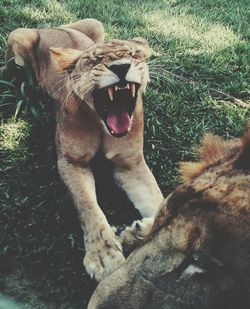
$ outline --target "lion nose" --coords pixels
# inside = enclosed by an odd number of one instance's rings
[[[108,69],[115,73],[121,80],[124,80],[127,73],[131,65],[132,64],[126,63],[124,64],[114,64],[109,66]]]

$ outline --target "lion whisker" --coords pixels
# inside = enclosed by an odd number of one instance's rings
[[[91,88],[92,82],[89,82],[89,83],[84,86],[86,87],[84,87],[77,92],[74,92],[74,94],[80,97],[83,97],[87,92],[91,90],[92,86]],[[63,104],[61,105],[66,106],[67,104],[67,103],[69,96],[73,93],[73,89],[72,88],[69,92],[69,93],[63,101]]]

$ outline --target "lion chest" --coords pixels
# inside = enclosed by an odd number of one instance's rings
[[[69,161],[74,162],[81,165],[85,165],[92,159],[99,149],[101,144],[101,136],[100,129],[97,123],[94,123],[89,117],[85,116],[80,119],[77,117],[64,117],[60,119],[57,129],[57,136],[56,141],[57,147],[61,154],[66,157]]]

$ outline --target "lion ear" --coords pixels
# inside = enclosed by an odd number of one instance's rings
[[[67,48],[69,49],[52,47],[49,49],[52,57],[55,61],[61,70],[65,70],[72,69],[72,68],[82,55],[83,53],[83,51],[75,49]]]
[[[150,58],[151,54],[152,54],[152,52],[147,41],[143,38],[140,37],[136,37],[131,40],[132,41],[137,45],[139,50],[142,51],[145,57],[145,59],[146,59]]]

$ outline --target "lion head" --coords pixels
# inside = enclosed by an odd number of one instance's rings
[[[130,131],[132,123],[133,114],[136,105],[137,99],[145,89],[149,80],[148,67],[146,62],[150,55],[150,49],[146,41],[141,38],[136,38],[129,41],[113,40],[102,43],[92,45],[84,52],[79,50],[55,48],[50,48],[52,54],[60,68],[68,72],[68,77],[67,84],[70,92],[71,92],[82,101],[86,102],[91,108],[95,110],[103,121],[107,129],[113,136],[118,137],[123,136]]]

